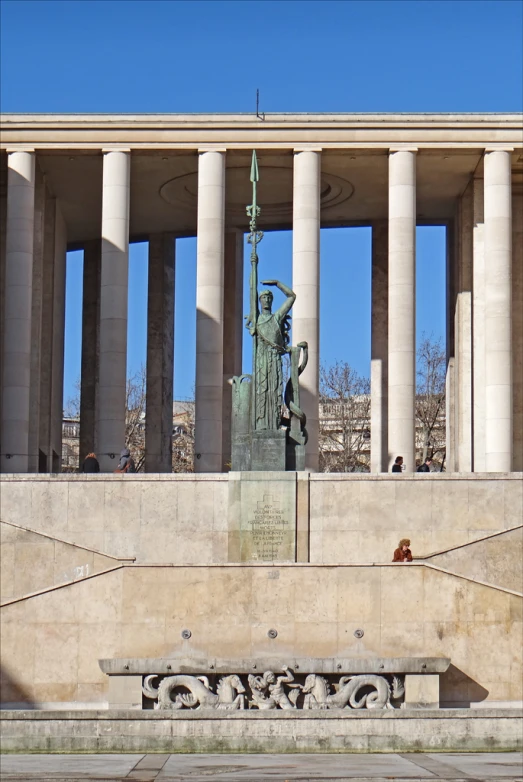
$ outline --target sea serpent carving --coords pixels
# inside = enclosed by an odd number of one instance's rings
[[[217,693],[213,692],[206,676],[197,677],[186,675],[175,675],[164,678],[160,683],[157,690],[158,704],[158,709],[206,708],[236,710],[244,708],[245,690],[238,675],[232,674],[221,679],[217,686]],[[146,677],[143,687],[147,687],[149,692],[153,693],[155,689],[150,687],[150,677]],[[187,692],[175,692],[179,687],[189,691]]]
[[[268,670],[261,675],[247,674],[250,693],[249,708],[264,710],[287,710],[304,709],[315,710],[338,709],[357,709],[378,710],[398,708],[397,702],[393,705],[391,701],[398,701],[405,693],[403,678],[396,676],[389,677],[374,674],[352,675],[342,675],[337,684],[331,683],[321,675],[312,673],[306,676],[303,684],[296,682],[292,670],[284,665],[279,673]],[[207,676],[179,674],[164,677],[152,674],[144,677],[142,690],[145,697],[156,701],[153,708],[163,710],[198,709],[213,709],[236,710],[245,708],[246,690],[239,675],[233,674],[221,677],[214,692]],[[160,679],[159,686],[154,684]]]
[[[316,674],[311,674],[306,677],[302,690],[305,696],[303,709],[321,709],[344,708],[348,705],[354,709],[364,708],[377,710],[394,708],[390,703],[391,698],[399,698],[404,692],[403,684],[398,677],[393,677],[392,689],[385,677],[371,674],[351,677],[347,676],[340,677],[337,692],[330,694],[330,684],[322,677]],[[364,688],[374,688],[369,692],[364,692],[358,700],[358,693]]]

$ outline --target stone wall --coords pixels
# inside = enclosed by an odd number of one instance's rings
[[[523,593],[523,525],[514,529],[495,534],[487,538],[424,558],[424,560],[444,569],[466,576],[472,579],[503,587]]]
[[[1,609],[2,699],[3,704],[106,704],[108,679],[97,665],[100,658],[186,657],[211,660],[218,658],[283,659],[292,667],[294,657],[378,657],[440,656],[451,658],[451,667],[441,678],[441,703],[464,706],[474,703],[497,705],[521,700],[522,598],[508,590],[486,586],[423,564],[358,566],[268,565],[178,566],[119,565],[113,570],[5,604]],[[182,639],[183,629],[191,631],[190,639]],[[268,630],[275,629],[278,637],[269,638]],[[363,638],[355,637],[355,630],[363,630]]]
[[[125,476],[109,474],[97,476],[2,476],[0,499],[0,519],[117,557],[136,557],[137,563],[220,564],[228,561],[228,501],[229,479],[227,474],[189,475],[152,474]],[[523,484],[521,474],[499,475],[469,474],[465,475],[423,474],[408,476],[310,474],[307,492],[301,487],[297,519],[299,537],[303,538],[309,525],[309,559],[315,563],[389,562],[400,538],[409,536],[415,556],[425,556],[518,526],[523,516]]]
[[[391,560],[393,551],[402,537],[410,538],[413,555],[423,556],[466,543],[521,524],[523,516],[523,484],[521,474],[502,475],[466,474],[416,474],[409,476],[382,476],[317,474],[310,477],[310,561],[319,563],[354,562],[385,562]]]
[[[40,533],[36,533],[11,523],[0,521],[0,598],[2,602],[59,584],[71,581],[109,569],[118,564],[121,560],[89,549],[67,543]]]
[[[156,474],[125,476],[104,474],[91,476],[46,476],[42,475],[1,477],[0,519],[16,524],[118,557],[136,557],[137,561],[160,563],[210,563],[227,561],[228,541],[227,497],[228,475],[207,476]]]
[[[421,712],[364,711],[344,713],[322,712],[263,712],[253,710],[241,712],[221,712],[219,719],[214,712],[159,712],[113,711],[3,712],[1,723],[3,752],[110,753],[302,753],[349,753],[518,751],[522,748],[521,711],[486,709],[475,712],[448,710]]]

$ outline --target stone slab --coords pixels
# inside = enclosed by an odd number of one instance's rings
[[[521,765],[521,755],[517,753],[448,754],[407,754],[325,755],[295,754],[291,757],[267,753],[247,755],[232,754],[222,755],[157,755],[121,755],[117,756],[91,755],[13,755],[1,757],[6,780],[39,779],[43,773],[46,780],[63,779],[63,771],[75,774],[75,778],[100,778],[105,766],[110,774],[121,768],[125,775],[125,764],[133,760],[137,763],[126,778],[143,780],[155,779],[159,782],[177,782],[189,779],[193,782],[206,782],[216,776],[221,782],[273,780],[275,772],[284,774],[286,780],[302,780],[313,775],[314,780],[350,779],[354,781],[371,780],[378,782],[391,779],[401,782],[413,779],[444,779],[469,778],[472,768],[474,778],[486,781],[518,777]],[[465,775],[461,769],[464,763],[469,773]]]
[[[255,670],[281,670],[285,664],[293,670],[305,674],[312,673],[357,674],[370,673],[375,674],[398,673],[411,674],[420,676],[443,673],[448,670],[451,658],[441,657],[408,657],[386,658],[380,657],[358,658],[284,658],[268,658],[243,659],[150,658],[136,659],[126,658],[99,659],[100,669],[112,678],[116,677],[162,673],[170,674],[189,673],[194,675],[230,673],[247,674]]]
[[[428,675],[410,674],[405,677],[405,708],[438,708],[440,701],[440,689],[439,676],[436,674]]]
[[[64,755],[19,755],[15,756],[3,755],[1,760],[2,778],[6,775],[12,775],[16,778],[31,779],[38,779],[45,775],[45,779],[64,779],[64,776],[75,774],[87,775],[91,778],[125,776],[130,773],[140,760],[140,756],[135,754],[101,754],[89,757]]]
[[[193,474],[5,475],[0,476],[0,515],[2,521],[21,525],[30,530],[116,557],[135,557],[138,563],[215,564],[239,561],[239,507],[234,512],[236,527],[228,525],[228,500],[245,472],[224,474]],[[291,480],[301,481],[297,503],[299,560],[328,564],[390,562],[399,539],[409,533],[415,559],[470,543],[520,525],[523,514],[523,474],[432,474],[395,475],[288,473]],[[495,554],[489,566],[468,566],[464,574],[491,583]],[[509,550],[510,561],[517,563],[515,547]],[[465,553],[457,561],[452,557],[456,566],[464,561]],[[508,585],[506,572],[502,584]],[[260,477],[271,473],[253,473]]]
[[[139,675],[116,675],[109,678],[108,697],[109,708],[117,709],[142,708],[142,677]]]
[[[296,562],[296,473],[254,472],[241,474],[239,485],[239,501],[229,508],[229,516],[230,528],[239,528],[239,553],[241,562]],[[239,512],[239,518],[233,516]]]
[[[455,709],[451,710],[416,710],[369,712],[351,710],[346,713],[296,711],[266,712],[260,711],[220,712],[161,713],[157,711],[0,711],[3,752],[119,752],[210,753],[223,752],[306,753],[489,752],[516,752],[522,749],[521,709],[490,709],[480,710]]]

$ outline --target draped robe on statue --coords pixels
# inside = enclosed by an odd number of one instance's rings
[[[276,430],[280,428],[283,385],[282,356],[285,352],[282,322],[286,314],[283,308],[275,313],[261,313],[258,318],[257,325],[256,372],[256,430]]]

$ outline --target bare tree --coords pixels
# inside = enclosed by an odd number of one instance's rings
[[[172,466],[173,472],[181,473],[194,472],[194,438],[195,404],[194,399],[189,400],[175,401],[173,408],[173,430],[172,453]]]
[[[68,398],[65,404],[63,413],[64,417],[71,419],[78,420],[80,419],[80,399],[81,383],[79,377],[74,384],[74,392],[73,396]]]
[[[361,376],[346,362],[337,362],[329,367],[323,366],[320,371],[320,470],[324,472],[369,472],[370,416],[370,380]]]
[[[142,364],[140,368],[134,375],[127,379],[126,388],[126,413],[125,446],[130,450],[135,462],[136,472],[143,471],[145,460],[145,424],[146,402],[146,367]]]
[[[444,464],[446,452],[445,410],[446,374],[446,353],[441,339],[435,339],[433,335],[428,336],[423,334],[417,352],[417,375],[416,416],[418,423],[416,430],[417,450],[420,456],[420,463],[424,462],[427,457],[433,458],[436,463]]]

